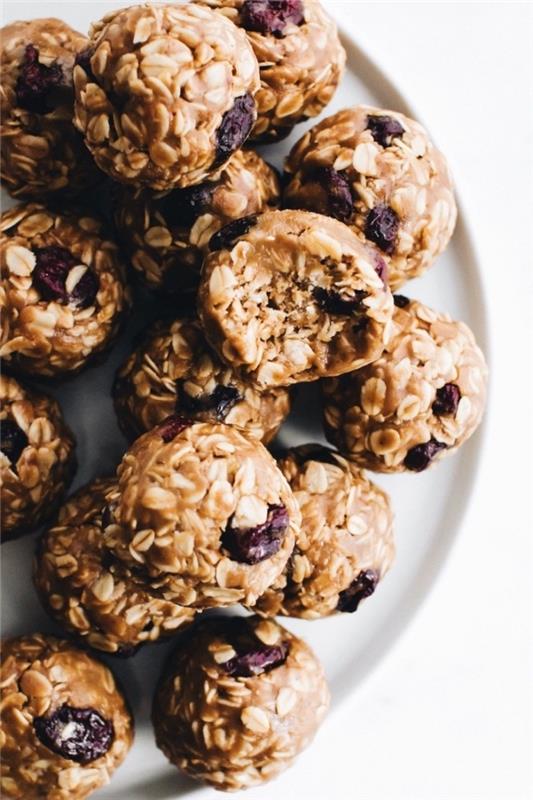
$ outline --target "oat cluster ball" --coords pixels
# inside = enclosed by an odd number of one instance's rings
[[[74,69],[75,103],[75,123],[100,169],[119,182],[161,190],[198,184],[223,165],[248,137],[257,116],[254,96],[259,88],[259,66],[246,35],[221,15],[199,5],[154,3],[134,6],[109,13],[91,28],[88,48],[78,58]]]
[[[0,461],[1,539],[5,540],[32,531],[54,512],[70,483],[76,468],[75,441],[72,433],[66,424],[58,403],[48,395],[28,388],[12,377],[1,375],[0,380]]]
[[[102,223],[94,217],[70,211],[58,212],[39,204],[32,203],[13,208],[2,215],[0,222],[0,305],[3,321],[0,342],[0,356],[7,364],[31,376],[52,376],[79,371],[88,361],[110,344],[129,305],[129,295],[125,282],[123,266],[116,244],[104,237]]]
[[[367,106],[356,106],[338,112],[322,121],[304,135],[293,148],[286,162],[285,168],[290,179],[284,194],[285,207],[303,208],[333,216],[347,224],[360,238],[377,246],[386,260],[388,267],[388,282],[393,290],[426,271],[448,244],[454,229],[457,214],[451,177],[445,158],[435,147],[420,124],[400,113]]]
[[[485,403],[487,376],[486,363],[470,329],[462,322],[453,321],[448,314],[436,312],[419,302],[396,295],[392,336],[382,356],[369,366],[340,378],[324,382],[324,418],[327,438],[344,454],[357,465],[379,472],[423,471],[434,462],[452,453],[471,436],[481,421]]]
[[[40,633],[11,639],[3,642],[1,672],[2,797],[18,800],[81,800],[108,783],[112,774],[125,758],[133,740],[133,721],[125,700],[109,669],[87,653],[67,642]]]
[[[246,32],[259,63],[261,84],[256,96],[258,115],[251,137],[253,141],[272,142],[281,139],[288,135],[296,124],[318,115],[331,100],[343,75],[346,55],[338,36],[336,25],[317,0],[197,0],[225,15]]]
[[[211,238],[218,230],[236,219],[278,207],[280,199],[280,187],[277,172],[255,152],[238,150],[215,178],[188,188],[159,192],[122,187],[116,192],[115,221],[123,245],[131,257],[131,263],[149,288],[169,292],[179,292],[197,287],[201,266]]]
[[[46,18],[29,21],[17,21],[1,29],[0,59],[2,72],[0,91],[0,176],[2,183],[14,197],[39,197],[55,194],[76,195],[99,181],[99,174],[79,135],[72,125],[74,97],[72,75],[76,54],[87,46],[87,38],[58,19]]]
[[[258,618],[220,617],[204,621],[178,646],[161,679],[155,695],[152,716],[157,744],[172,763],[192,777],[203,781],[218,789],[232,791],[251,787],[271,779],[287,768],[312,739],[325,715],[329,704],[329,692],[321,664],[306,643],[275,622]]]

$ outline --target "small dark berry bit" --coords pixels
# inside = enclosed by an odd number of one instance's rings
[[[386,263],[384,259],[380,255],[376,253],[374,256],[374,267],[378,276],[382,281],[384,285],[387,285],[388,279],[388,268]]]
[[[410,299],[404,295],[398,294],[394,294],[393,297],[394,304],[396,307],[403,308],[409,305]]]
[[[290,23],[299,26],[304,22],[303,5],[302,0],[245,0],[241,10],[241,23],[246,30],[259,32],[265,34],[272,34],[278,38],[283,37],[286,26]]]
[[[432,406],[432,411],[436,416],[447,415],[455,415],[461,398],[461,393],[459,388],[456,384],[448,383],[436,391],[436,398]]]
[[[80,763],[85,764],[103,756],[110,749],[114,735],[114,731],[112,723],[101,716],[96,710],[89,708],[79,709],[67,705],[63,705],[51,714],[47,716],[36,717],[34,721],[35,732],[40,741],[51,750],[64,758]]]
[[[369,115],[367,119],[367,129],[369,129],[375,141],[384,147],[389,147],[392,143],[393,137],[401,137],[405,130],[398,120],[388,115]]]
[[[365,570],[360,572],[354,581],[350,584],[348,588],[340,592],[337,607],[338,611],[351,613],[355,612],[362,600],[372,595],[379,581],[379,576],[377,572],[373,570]]]
[[[192,413],[212,410],[219,421],[223,421],[233,406],[242,399],[240,394],[236,387],[230,386],[217,385],[214,390],[210,395],[201,395],[197,397],[192,397],[182,389],[178,396],[178,405],[182,407],[186,411]],[[181,386],[181,382],[178,382],[178,390]]]
[[[222,228],[212,236],[209,242],[209,250],[214,251],[228,248],[233,245],[236,239],[246,234],[255,224],[257,220],[257,215],[250,215],[236,220],[228,224]]]
[[[159,425],[157,429],[162,438],[165,443],[169,443],[171,441],[186,428],[193,424],[191,420],[179,415],[170,415]]]
[[[74,305],[81,309],[87,308],[94,304],[98,290],[98,280],[92,269],[87,269],[71,293],[67,292],[66,282],[69,271],[80,262],[66,248],[55,246],[49,246],[35,249],[36,265],[33,272],[33,285],[44,300],[53,301]]]
[[[12,420],[7,419],[0,422],[0,450],[9,460],[13,467],[17,464],[22,452],[28,444],[28,439],[26,433],[19,427],[17,423]]]
[[[91,59],[95,51],[94,47],[88,47],[82,51],[77,54],[75,58],[75,65],[80,66],[85,72],[89,81],[92,82],[96,82],[95,77],[92,70],[91,63]]]
[[[24,58],[19,76],[17,79],[15,89],[18,106],[24,109],[37,114],[46,114],[53,110],[49,103],[51,91],[63,83],[63,71],[60,65],[56,63],[49,66],[39,63],[39,52],[31,43],[25,47]]]
[[[229,552],[232,559],[241,563],[256,564],[272,556],[280,550],[289,522],[289,515],[284,505],[269,505],[267,518],[264,523],[253,528],[243,529],[234,528],[229,525],[221,537],[222,546]]]
[[[237,655],[221,665],[225,672],[234,677],[249,677],[256,676],[271,670],[285,662],[289,651],[289,646],[287,642],[283,642],[279,645],[274,646],[260,645]]]
[[[316,168],[311,174],[311,180],[317,183],[324,189],[327,199],[328,214],[333,217],[343,222],[348,222],[353,215],[354,207],[354,199],[350,183],[347,177],[341,172],[339,172],[332,167],[325,166]]]
[[[223,164],[246,140],[250,134],[256,118],[256,104],[251,94],[244,94],[236,99],[232,108],[223,115],[221,123],[216,133],[216,151],[215,166]]]
[[[447,448],[447,445],[438,441],[432,437],[428,442],[417,445],[411,448],[408,452],[404,460],[404,464],[408,469],[416,472],[420,472],[426,469],[437,454],[442,450]]]
[[[385,204],[379,204],[369,211],[366,218],[364,233],[366,237],[380,248],[384,252],[390,255],[394,252],[399,225],[400,220],[395,211],[389,206]]]
[[[218,184],[214,182],[207,182],[199,185],[171,191],[156,201],[156,206],[170,227],[185,228],[191,227],[199,216],[204,213],[210,202],[213,193]]]
[[[335,466],[339,465],[332,450],[320,444],[310,443],[312,444],[298,446],[289,450],[289,454],[292,455],[297,464],[301,466],[305,465],[308,461],[315,461],[330,464]]]
[[[343,297],[340,293],[334,290],[330,290],[319,287],[315,287],[312,292],[314,299],[322,310],[329,314],[336,315],[350,315],[356,312],[362,311],[362,302],[368,293],[362,290],[355,290],[352,296]]]

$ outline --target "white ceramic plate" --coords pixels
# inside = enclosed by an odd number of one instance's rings
[[[472,489],[480,453],[481,437],[479,432],[457,455],[444,461],[434,469],[420,475],[376,476],[378,482],[391,494],[396,516],[397,562],[372,599],[363,604],[357,613],[312,622],[289,620],[286,626],[308,640],[325,664],[335,708],[381,660],[407,626],[435,580],[456,535]],[[106,659],[122,681],[136,718],[136,741],[123,767],[117,772],[109,786],[94,796],[115,800],[167,800],[199,793],[198,785],[177,773],[155,747],[149,717],[153,686],[172,643],[144,648],[130,660]],[[54,391],[77,438],[79,466],[74,489],[98,474],[110,473],[126,446],[116,424],[109,392],[115,371],[129,351],[132,332],[154,317],[154,308],[138,313],[102,367],[94,368]],[[403,292],[468,322],[487,354],[487,324],[481,276],[465,220],[460,213],[457,229],[447,252],[427,275],[410,283]],[[2,546],[2,599],[3,635],[13,635],[34,631],[58,632],[42,610],[35,595],[30,577],[35,535]],[[327,115],[353,103],[369,103],[417,116],[391,82],[350,37],[343,36],[348,55],[348,67],[342,86],[326,111]],[[8,2],[4,3],[4,22],[47,15],[60,17],[79,31],[86,31],[91,20],[128,2]],[[290,418],[279,436],[284,445],[322,440],[317,391],[312,385],[303,386]],[[280,166],[289,148],[311,124],[298,126],[292,136],[281,144],[261,149],[268,160]]]

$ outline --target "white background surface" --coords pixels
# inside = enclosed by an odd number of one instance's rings
[[[435,587],[407,633],[372,676],[324,726],[314,747],[300,758],[297,767],[266,788],[245,793],[246,800],[327,798],[369,800],[519,800],[533,797],[533,779],[528,762],[533,761],[532,706],[531,620],[533,605],[529,538],[533,530],[529,494],[532,490],[530,460],[533,385],[528,373],[533,369],[531,328],[526,331],[526,320],[531,319],[533,272],[530,242],[533,238],[532,211],[533,136],[531,66],[527,61],[533,25],[531,6],[506,3],[361,3],[333,1],[325,3],[420,111],[450,160],[484,268],[492,323],[492,388],[485,451],[476,491],[456,546]],[[166,786],[165,800],[172,796]]]

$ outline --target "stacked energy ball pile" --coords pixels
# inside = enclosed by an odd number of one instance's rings
[[[186,629],[153,697],[153,722],[157,744],[178,768],[221,789],[242,789],[269,779],[288,766],[313,736],[327,710],[329,694],[322,667],[308,646],[274,621],[277,615],[314,619],[355,611],[385,575],[395,557],[390,499],[364,472],[420,472],[455,451],[474,432],[483,414],[486,378],[485,361],[467,325],[394,291],[429,268],[451,238],[457,214],[448,167],[420,125],[397,112],[355,105],[326,118],[305,133],[287,156],[284,179],[249,146],[277,141],[327,106],[342,76],[345,58],[334,24],[315,0],[207,0],[183,4],[147,4],[114,11],[92,26],[88,39],[55,18],[13,23],[2,30],[2,182],[14,197],[25,200],[1,217],[2,395],[1,428],[2,536],[23,535],[48,522],[37,547],[33,581],[47,611],[79,645],[38,634],[11,640],[4,647],[2,686],[3,793],[11,798],[83,798],[107,781],[132,744],[132,716],[112,674],[82,646],[122,655]],[[30,381],[74,375],[107,351],[132,304],[128,279],[137,277],[152,291],[173,296],[186,311],[152,325],[118,372],[113,390],[118,422],[131,443],[113,476],[99,476],[60,505],[76,468],[74,439],[56,402]],[[335,449],[310,443],[273,457],[266,448],[289,413],[291,385],[321,379],[325,434]],[[113,219],[101,219],[89,199],[96,184],[112,199]],[[241,603],[255,616],[213,616],[205,611]]]

